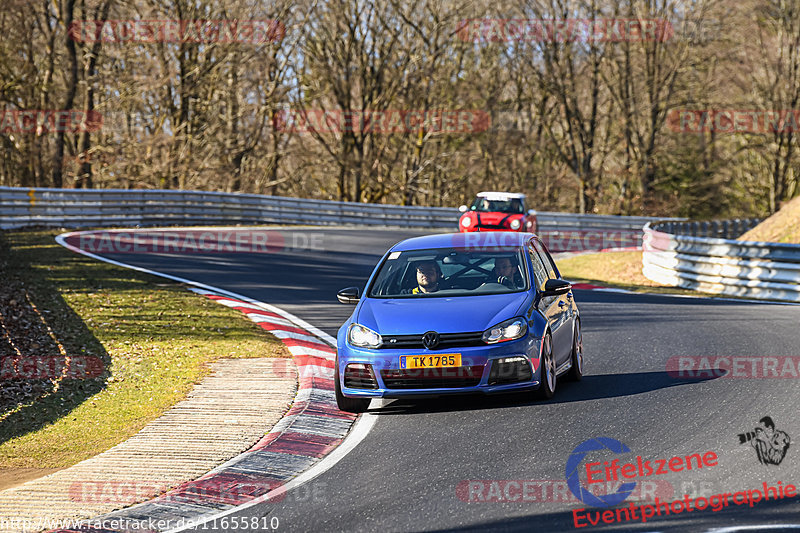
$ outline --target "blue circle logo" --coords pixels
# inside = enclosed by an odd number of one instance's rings
[[[596,507],[608,507],[620,504],[628,498],[636,486],[636,482],[622,483],[616,492],[608,494],[596,495],[581,486],[578,470],[588,452],[603,450],[607,450],[616,454],[631,452],[629,448],[623,443],[615,439],[604,437],[598,437],[583,441],[573,450],[566,463],[565,473],[568,486],[573,494],[580,500],[589,505]]]

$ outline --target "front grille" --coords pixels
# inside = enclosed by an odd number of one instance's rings
[[[526,360],[522,359],[518,361],[512,361],[502,362],[502,360],[493,360],[488,381],[488,385],[497,385],[508,384],[531,381],[533,377],[530,363]]]
[[[469,332],[467,333],[441,333],[439,345],[434,349],[438,350],[457,347],[486,346],[482,339],[483,332]],[[380,347],[384,349],[391,348],[414,349],[424,348],[422,341],[423,334],[415,334],[413,335],[395,335],[383,336],[383,343]]]
[[[381,376],[387,389],[418,389],[441,388],[456,388],[477,386],[480,382],[483,370],[483,365],[469,366],[443,368],[413,369],[381,370]]]
[[[477,224],[475,227],[477,228],[490,229],[509,230],[509,228],[503,225],[495,224]]]
[[[372,369],[372,365],[364,364],[348,364],[345,370],[344,381],[345,388],[364,389],[377,389],[377,383]]]

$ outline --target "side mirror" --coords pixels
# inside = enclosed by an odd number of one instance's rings
[[[528,215],[535,216],[537,215],[537,212],[535,210],[531,209],[527,211]]]
[[[337,294],[337,298],[340,303],[345,304],[357,304],[359,300],[360,296],[360,292],[358,287],[350,287],[339,290]]]
[[[568,293],[572,288],[571,283],[562,279],[548,279],[545,284],[544,290],[542,293],[543,296],[554,296]]]
[[[466,205],[462,205],[457,209],[462,213],[468,211],[468,207]]]

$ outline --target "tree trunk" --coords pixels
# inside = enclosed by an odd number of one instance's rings
[[[75,43],[68,30],[72,24],[74,16],[74,12],[75,0],[66,0],[64,16],[66,45],[69,59],[69,76],[67,82],[67,93],[61,110],[68,111],[72,109],[77,89],[78,79],[78,72],[77,55]],[[63,187],[63,167],[64,147],[66,135],[63,131],[57,131],[55,152],[53,160],[52,185],[57,188]]]

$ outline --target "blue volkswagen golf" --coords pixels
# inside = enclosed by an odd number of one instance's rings
[[[423,236],[404,240],[387,251],[370,276],[362,295],[358,287],[343,288],[337,295],[339,302],[356,305],[354,312],[338,331],[335,371],[335,393],[339,409],[350,412],[365,412],[371,398],[427,397],[461,393],[496,393],[530,389],[546,400],[554,395],[558,376],[566,374],[573,380],[580,380],[583,373],[583,352],[579,311],[573,297],[571,284],[563,279],[542,241],[532,233],[498,232],[477,232]]]

